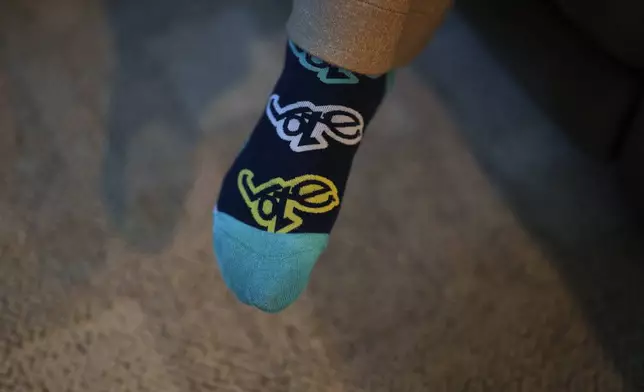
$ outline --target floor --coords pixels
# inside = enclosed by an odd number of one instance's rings
[[[644,236],[623,202],[611,170],[577,151],[559,128],[517,83],[460,14],[454,12],[413,66],[399,72],[396,85],[372,125],[358,155],[341,214],[329,248],[315,270],[308,290],[296,304],[279,315],[267,315],[239,304],[223,285],[211,248],[211,212],[222,177],[255,122],[281,66],[285,40],[283,26],[289,3],[255,5],[250,1],[175,1],[15,0],[0,3],[0,391],[263,391],[373,391],[615,391],[644,389],[644,319],[636,302],[642,295]]]

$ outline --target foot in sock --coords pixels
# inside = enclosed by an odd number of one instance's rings
[[[270,97],[264,114],[224,179],[218,202],[215,208],[213,229],[215,252],[225,282],[242,302],[268,312],[278,312],[294,302],[306,286],[313,266],[326,247],[329,235],[337,217],[353,158],[368,123],[374,115],[385,93],[387,76],[374,77],[364,76],[329,65],[289,42],[285,67]]]

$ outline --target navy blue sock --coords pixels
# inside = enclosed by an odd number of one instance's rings
[[[328,237],[337,218],[353,158],[365,133],[365,128],[374,115],[385,94],[386,76],[365,76],[332,66],[289,42],[284,69],[268,101],[265,112],[242,150],[225,177],[214,214],[214,239],[215,251],[224,280],[241,301],[268,312],[278,312],[293,302],[306,287],[311,270],[328,243]]]

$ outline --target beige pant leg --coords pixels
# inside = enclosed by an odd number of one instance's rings
[[[435,30],[440,24],[446,11],[451,4],[451,0],[294,0],[294,8],[287,27],[290,39],[314,55],[330,63],[364,74],[380,74],[407,64],[421,51]]]

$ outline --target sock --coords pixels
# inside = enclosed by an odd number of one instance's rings
[[[354,155],[363,137],[366,126],[374,115],[385,93],[387,76],[372,77],[361,75],[328,64],[289,42],[284,69],[268,101],[265,112],[224,179],[218,202],[215,208],[213,231],[215,252],[224,281],[242,302],[267,312],[278,312],[294,302],[307,285],[312,268],[327,245],[330,232],[337,218]]]

